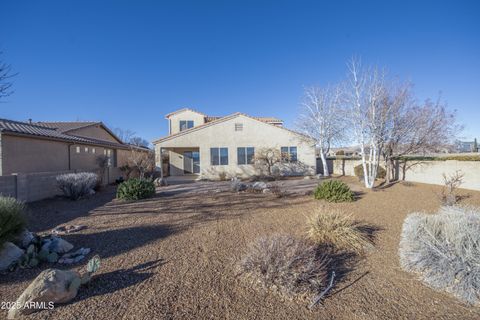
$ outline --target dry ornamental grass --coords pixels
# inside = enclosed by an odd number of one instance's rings
[[[342,250],[352,251],[358,253],[362,252],[366,248],[371,247],[372,243],[366,232],[369,228],[368,226],[360,222],[353,220],[350,216],[338,211],[323,212],[319,212],[309,218],[307,222],[308,226],[307,237],[319,245],[324,244]]]

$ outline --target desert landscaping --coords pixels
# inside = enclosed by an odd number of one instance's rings
[[[70,303],[56,305],[54,310],[44,310],[30,315],[29,319],[161,319],[199,319],[203,318],[226,319],[437,319],[479,319],[480,310],[455,298],[451,294],[430,288],[420,281],[416,274],[403,271],[400,265],[398,250],[404,217],[413,212],[435,213],[440,207],[441,186],[400,182],[384,188],[367,189],[354,177],[338,177],[356,194],[353,202],[334,203],[314,199],[310,193],[319,181],[312,179],[290,179],[271,182],[280,192],[270,193],[232,192],[229,181],[185,183],[158,188],[152,198],[135,201],[115,200],[115,187],[109,186],[92,197],[73,201],[62,198],[49,199],[29,204],[27,210],[28,229],[38,234],[47,233],[59,225],[82,225],[86,228],[61,236],[76,247],[91,248],[92,254],[101,256],[101,268]],[[369,226],[372,245],[363,252],[355,255],[345,253],[334,256],[328,270],[328,279],[332,271],[336,272],[333,286],[318,304],[309,309],[310,301],[303,298],[289,298],[272,288],[264,288],[248,280],[238,267],[252,243],[263,236],[288,235],[301,238],[307,234],[307,219],[316,212],[339,211]],[[24,268],[1,275],[0,301],[15,301],[44,267]],[[480,206],[480,192],[460,189],[460,204]],[[84,261],[73,265],[73,269],[82,270]],[[58,264],[56,268],[69,269],[63,265]],[[2,318],[6,317],[7,310],[2,310]]]

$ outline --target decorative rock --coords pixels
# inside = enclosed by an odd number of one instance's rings
[[[248,187],[248,185],[240,181],[236,178],[234,178],[231,183],[230,186],[231,191],[234,192],[238,192],[245,191]]]
[[[25,229],[14,241],[15,244],[20,247],[26,249],[35,238],[35,234]]]
[[[10,266],[19,261],[19,260],[22,256],[24,254],[24,250],[21,249],[14,244],[10,242],[6,242],[0,250],[0,271],[3,271],[7,270]]]
[[[67,234],[75,232],[77,232],[86,228],[86,226],[82,225],[68,225],[64,226],[58,226],[52,230],[53,233],[58,235],[59,234]]]
[[[252,186],[253,189],[257,191],[261,191],[269,187],[268,186],[266,183],[262,181],[257,181],[259,182],[254,182]]]
[[[267,193],[272,193],[271,189],[267,188],[266,188],[262,190],[262,193],[266,194]]]
[[[154,181],[155,186],[159,187],[164,186],[168,186],[167,180],[164,178],[156,178]]]
[[[50,303],[65,303],[71,300],[77,295],[79,285],[70,285],[73,283],[79,283],[80,279],[80,274],[74,271],[51,269],[47,269],[40,273],[36,279],[27,287],[17,300],[15,305],[21,307],[17,308],[12,308],[8,313],[8,318],[13,319],[19,316],[29,314],[41,310],[41,308],[28,308],[28,306],[42,304],[44,308],[48,308]],[[27,308],[23,308],[23,306],[27,306]]]
[[[68,253],[63,255],[58,261],[59,263],[64,264],[71,264],[76,263],[84,259],[86,255],[90,254],[90,248],[81,248],[76,251],[72,253]]]
[[[74,246],[65,240],[61,238],[53,236],[51,239],[47,239],[43,245],[42,246],[42,250],[48,250],[53,252],[60,253],[60,254],[65,253],[71,250]]]
[[[314,178],[311,176],[304,176],[303,180],[304,179],[305,180],[309,180]]]

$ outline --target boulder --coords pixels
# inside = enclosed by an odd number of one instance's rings
[[[267,188],[268,188],[268,187],[267,183],[266,183],[262,181],[257,181],[252,184],[252,189],[253,189],[257,191],[262,191]]]
[[[167,180],[164,178],[156,178],[154,181],[155,186],[159,187],[164,186],[168,186]]]
[[[248,187],[248,185],[235,178],[236,179],[233,179],[230,185],[230,188],[232,192],[238,192],[245,191]]]
[[[6,242],[0,250],[0,271],[3,271],[8,270],[9,267],[20,260],[24,253],[24,250],[23,250],[11,242]]]
[[[65,264],[69,264],[76,263],[84,259],[86,255],[90,254],[90,248],[80,248],[74,252],[65,254],[58,260],[58,263]]]
[[[25,249],[30,245],[35,238],[35,234],[25,229],[21,234],[17,236],[13,242],[18,246]]]
[[[81,282],[80,274],[75,271],[52,269],[46,269],[38,275],[36,279],[27,287],[17,300],[15,304],[18,308],[13,308],[8,311],[8,319],[14,319],[22,315],[26,315],[46,308],[52,308],[51,303],[65,303],[73,299],[77,294],[79,286]]]
[[[63,239],[58,237],[52,236],[51,238],[46,240],[42,245],[42,249],[45,250],[58,253],[60,254],[65,253],[71,250],[74,246],[67,241]]]

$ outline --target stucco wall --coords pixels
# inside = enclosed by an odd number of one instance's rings
[[[257,151],[261,148],[277,148],[279,151],[282,146],[297,146],[298,163],[289,165],[280,165],[281,174],[314,174],[316,165],[315,148],[311,142],[307,142],[298,135],[292,132],[272,125],[266,124],[242,115],[239,116],[211,126],[207,126],[193,132],[183,135],[178,136],[173,139],[156,144],[155,148],[156,153],[160,154],[160,147],[167,148],[199,148],[200,154],[200,163],[201,175],[206,178],[215,178],[222,172],[226,173],[230,176],[248,176],[257,173],[253,165],[237,165],[237,147],[254,147]],[[229,164],[225,165],[211,166],[210,151],[210,147],[228,147],[228,152]],[[235,131],[235,123],[243,123],[243,131]],[[179,168],[183,169],[183,160],[178,162]],[[157,166],[161,165],[157,162]]]
[[[204,115],[188,110],[184,111],[173,115],[169,117],[171,129],[170,127],[171,133],[171,135],[180,131],[179,123],[180,125],[180,120],[190,120],[194,121],[194,126],[196,126],[200,125],[204,123]]]
[[[480,161],[464,161],[448,160],[446,161],[426,161],[419,165],[415,166],[406,172],[405,179],[407,181],[431,184],[442,185],[444,184],[442,173],[449,175],[454,173],[459,169],[464,175],[462,188],[474,190],[480,190]],[[338,159],[332,161],[333,165],[333,173],[336,174],[354,176],[354,167],[362,163],[360,160],[342,160]],[[400,178],[402,175],[400,172]]]
[[[96,126],[91,126],[74,130],[67,132],[70,134],[97,139],[116,143],[120,142],[116,139],[109,133],[99,125],[94,125]]]
[[[36,172],[59,171],[68,170],[68,144],[63,142],[14,136],[2,135],[2,175],[9,175],[13,173],[23,172],[24,173]]]
[[[119,166],[125,164],[129,150],[118,150],[91,145],[75,144],[60,141],[14,136],[2,134],[1,137],[0,153],[2,160],[0,163],[2,167],[2,175],[8,175],[16,173],[52,172],[70,170],[93,170],[98,169],[97,158],[104,154],[104,150],[111,150],[112,157],[117,157],[116,165]],[[80,152],[76,153],[79,146]]]

